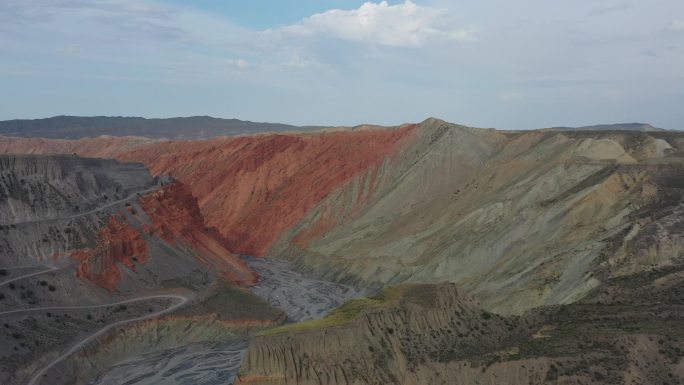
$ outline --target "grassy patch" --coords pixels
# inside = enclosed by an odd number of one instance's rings
[[[299,332],[343,325],[354,320],[361,314],[369,310],[385,306],[398,300],[403,297],[412,297],[424,295],[426,290],[432,290],[432,285],[412,284],[403,284],[383,289],[379,294],[369,297],[353,299],[339,306],[322,319],[312,320],[284,325],[279,327],[263,331],[258,335],[272,335],[291,332]]]
[[[255,295],[244,289],[234,287],[224,283],[220,283],[213,294],[202,301],[182,308],[174,313],[178,315],[188,315],[217,314],[221,320],[271,320],[278,319],[282,314],[280,310],[274,308]]]

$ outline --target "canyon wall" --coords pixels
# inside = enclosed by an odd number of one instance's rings
[[[418,124],[392,128],[367,127],[305,134],[265,135],[198,141],[174,141],[153,143],[132,149],[124,145],[115,155],[120,160],[142,162],[156,175],[170,175],[189,186],[209,226],[215,227],[231,252],[290,259],[298,269],[341,282],[359,282],[385,285],[406,282],[454,281],[479,298],[487,309],[515,314],[539,305],[576,302],[608,276],[675,264],[681,259],[681,226],[682,195],[684,134],[677,132],[581,131],[543,131],[509,132],[471,128],[430,119]],[[38,152],[56,148],[42,142],[28,150]],[[16,139],[8,147],[28,146],[23,139]],[[112,154],[107,143],[102,155]]]
[[[192,274],[192,270],[221,272],[224,278],[235,283],[244,284],[255,282],[256,276],[241,260],[227,250],[223,241],[216,231],[205,225],[196,200],[187,188],[179,182],[153,178],[141,164],[120,162],[112,160],[83,158],[70,155],[2,155],[0,160],[0,211],[3,215],[0,261],[5,266],[22,266],[47,263],[66,266],[69,258],[77,263],[75,275],[88,279],[109,290],[131,290],[145,286],[151,287],[156,282]]]
[[[144,166],[138,163],[123,163],[115,160],[83,158],[71,155],[0,155],[0,211],[2,215],[0,226],[0,309],[4,323],[0,331],[0,382],[4,384],[24,384],[58,356],[98,333],[137,320],[156,317],[181,305],[186,305],[174,314],[185,320],[179,327],[185,328],[194,323],[209,322],[206,330],[217,334],[186,333],[189,342],[221,339],[229,322],[232,330],[258,325],[282,322],[286,316],[239,287],[255,283],[258,277],[242,260],[228,250],[218,232],[205,224],[196,200],[186,185],[166,177],[153,178]],[[59,377],[45,377],[43,383],[58,384],[70,383],[81,372],[73,369],[74,361],[64,362],[66,369],[49,369]],[[126,351],[114,352],[109,349],[81,369],[91,374],[111,363],[108,359],[123,359]],[[139,349],[153,349],[144,341],[140,341]],[[184,342],[168,339],[169,344]]]
[[[543,304],[570,303],[581,298],[607,276],[679,263],[682,257],[681,238],[676,229],[682,224],[683,187],[684,173],[680,132],[660,138],[641,133],[567,133],[547,132],[501,133],[459,127],[436,121],[423,123],[415,144],[385,164],[378,175],[383,182],[371,200],[363,203],[363,210],[354,210],[359,182],[338,190],[310,211],[304,219],[284,233],[269,251],[270,255],[287,256],[301,270],[317,273],[336,281],[357,280],[390,284],[411,281],[422,282],[449,281],[458,283],[481,300],[487,309],[514,314]],[[650,240],[637,243],[636,238]],[[648,252],[642,247],[652,244]]]
[[[156,182],[142,164],[124,163],[101,159],[85,159],[69,155],[57,156],[0,156],[0,223],[14,223],[49,218],[64,217],[83,213],[101,206],[107,205],[138,192],[149,191],[156,187]]]
[[[244,254],[263,256],[281,233],[294,225],[312,208],[333,191],[345,185],[350,179],[375,169],[389,156],[408,144],[415,134],[415,125],[408,125],[397,129],[383,130],[344,131],[306,135],[259,135],[251,137],[223,138],[210,141],[176,142],[163,142],[119,155],[118,159],[144,162],[154,175],[170,175],[191,186],[209,225],[217,228],[226,239],[232,251]]]
[[[408,284],[387,289],[377,296],[365,299],[352,300],[334,311],[324,319],[288,325],[266,331],[252,341],[244,361],[238,383],[318,384],[393,383],[409,384],[408,378],[414,376],[426,359],[437,360],[447,357],[489,350],[530,331],[515,318],[508,319],[483,311],[476,302],[453,284],[433,285],[414,285]]]

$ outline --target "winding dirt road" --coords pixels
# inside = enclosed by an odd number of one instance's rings
[[[59,268],[55,267],[49,267],[48,269],[28,274],[13,278],[10,279],[2,282],[0,282],[0,287],[15,281],[34,276],[57,270],[64,268],[64,267]],[[2,314],[4,313],[0,313],[0,315]]]
[[[36,219],[34,220],[2,224],[3,226],[20,225],[60,220],[65,220],[72,219],[96,213],[112,207],[135,199],[140,196],[148,194],[155,191],[160,188],[160,184],[147,189],[135,192],[121,199],[110,202],[106,204],[87,211],[71,215]]]
[[[24,312],[65,309],[86,309],[113,306],[117,305],[154,299],[163,299],[168,298],[180,300],[166,309],[161,310],[157,312],[134,318],[119,321],[106,326],[78,342],[62,354],[44,366],[36,373],[33,376],[27,384],[32,385],[40,384],[50,369],[90,342],[113,328],[132,322],[140,321],[156,317],[172,311],[187,303],[191,298],[187,296],[176,294],[170,294],[166,295],[153,295],[135,298],[123,301],[101,305],[77,307],[50,307],[31,309],[23,309],[0,313],[0,315],[20,312]]]

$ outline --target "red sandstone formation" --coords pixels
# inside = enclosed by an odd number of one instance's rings
[[[186,186],[178,182],[174,182],[140,198],[139,202],[143,210],[152,223],[143,225],[145,233],[162,239],[175,247],[182,247],[194,253],[196,258],[220,271],[227,280],[240,285],[254,284],[258,277],[237,257],[229,252],[221,243],[220,237],[214,229],[206,228],[196,200]],[[136,263],[145,263],[149,257],[147,241],[142,233],[124,221],[123,216],[111,216],[105,227],[100,229],[97,235],[97,246],[93,249],[82,249],[70,253],[71,258],[79,261],[77,276],[88,279],[109,290],[115,290],[122,276],[117,261],[133,271]],[[130,206],[129,213],[136,214]]]
[[[196,252],[198,258],[220,270],[229,281],[242,285],[256,283],[257,276],[247,267],[245,263],[227,250],[218,239],[220,238],[213,228],[206,228],[196,200],[187,186],[181,183],[174,182],[154,192],[139,199],[141,206],[152,222],[151,226],[145,226],[148,234],[157,236],[174,245],[180,243]]]
[[[285,230],[296,224],[310,210],[324,198],[355,176],[375,169],[392,153],[413,139],[416,125],[408,125],[398,129],[354,131],[342,131],[323,134],[297,135],[264,135],[190,142],[178,141],[158,143],[122,154],[119,159],[144,162],[155,175],[170,175],[190,186],[209,225],[216,228],[227,241],[232,252],[262,256]]]
[[[97,246],[93,249],[83,249],[72,252],[70,257],[80,262],[77,271],[77,277],[89,279],[103,287],[114,291],[122,275],[116,263],[117,261],[130,269],[134,270],[136,261],[144,264],[149,256],[147,244],[142,234],[130,225],[113,216],[109,220],[105,226],[99,230],[98,235]]]
[[[208,225],[217,229],[232,252],[259,256],[263,255],[282,233],[299,222],[307,213],[326,197],[358,175],[369,172],[374,181],[378,166],[393,153],[414,140],[417,125],[406,125],[397,129],[344,130],[324,133],[284,135],[276,134],[226,138],[198,141],[177,141],[157,142],[143,138],[125,137],[121,138],[109,137],[88,138],[75,141],[0,137],[0,153],[75,153],[82,156],[115,157],[122,160],[143,162],[155,175],[170,175],[189,186]],[[303,245],[337,224],[332,213],[314,228],[297,236],[294,242]],[[371,195],[370,190],[365,197],[359,196],[359,205]],[[232,277],[239,280],[246,277]]]

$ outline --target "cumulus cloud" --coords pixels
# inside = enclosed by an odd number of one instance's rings
[[[146,114],[150,115],[207,114],[307,124],[356,124],[362,121],[395,123],[418,120],[431,115],[475,125],[526,128],[558,124],[586,125],[593,120],[649,120],[650,116],[669,116],[669,121],[653,122],[661,126],[677,126],[682,120],[680,97],[684,84],[684,52],[680,36],[684,31],[684,0],[659,0],[659,6],[631,0],[556,2],[494,0],[489,2],[441,0],[368,0],[358,8],[321,10],[294,23],[265,30],[244,25],[227,14],[212,12],[203,3],[155,0],[0,0],[0,80],[7,92],[0,93],[0,116],[6,118],[65,114]],[[492,114],[492,104],[502,107],[498,114]]]
[[[477,34],[480,29],[476,26],[468,26],[460,28],[454,28],[455,22],[454,17],[448,10],[418,5],[409,0],[393,6],[384,1],[379,3],[367,2],[356,9],[349,10],[334,9],[308,17],[295,24],[269,31],[298,36],[309,36],[330,37],[348,41],[368,43],[388,46],[407,47],[419,47],[435,41],[441,41],[464,42],[477,40]]]

